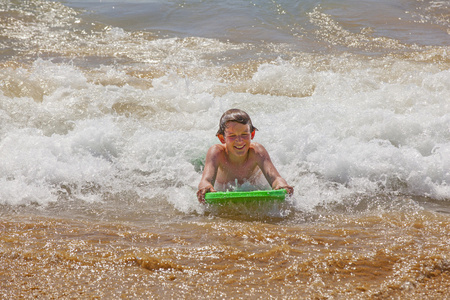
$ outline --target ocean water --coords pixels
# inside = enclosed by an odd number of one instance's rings
[[[450,5],[448,1],[413,0],[241,1],[182,0],[86,1],[0,0],[0,299],[34,298],[57,299],[242,299],[448,299],[450,291]],[[264,145],[282,176],[295,188],[295,194],[284,203],[212,206],[200,205],[195,197],[207,149],[218,141],[215,135],[223,111],[236,107],[248,112],[258,130],[254,140]]]

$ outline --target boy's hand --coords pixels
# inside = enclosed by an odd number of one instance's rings
[[[282,189],[286,189],[289,195],[293,195],[294,191],[294,189],[293,187],[288,185],[284,179],[280,180],[277,180],[273,183],[272,188],[275,190]]]
[[[286,189],[286,190],[290,196],[292,196],[294,192],[294,188],[292,186],[286,185],[287,186],[282,186],[278,188],[275,189]]]
[[[212,185],[208,185],[208,186],[201,188],[197,191],[197,197],[199,202],[201,203],[205,203],[205,194],[208,192],[216,192],[216,191]]]

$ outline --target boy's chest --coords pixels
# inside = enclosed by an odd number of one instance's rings
[[[258,172],[259,168],[258,168],[256,163],[251,164],[247,163],[237,166],[230,164],[224,164],[219,166],[217,176],[215,180],[222,183],[233,182],[237,179],[241,183],[243,181],[251,179]]]

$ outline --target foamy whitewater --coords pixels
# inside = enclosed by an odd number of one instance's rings
[[[177,1],[46,1],[42,0],[14,1],[1,0],[0,5],[0,202],[1,263],[0,276],[11,277],[10,260],[21,259],[28,250],[12,250],[12,236],[26,219],[32,229],[48,221],[61,231],[67,221],[74,230],[88,229],[77,238],[89,243],[92,230],[98,233],[98,226],[137,226],[129,232],[158,236],[178,236],[174,244],[167,239],[156,246],[176,252],[159,256],[161,267],[147,268],[140,256],[147,246],[121,243],[120,249],[140,249],[141,254],[113,262],[126,268],[134,261],[156,280],[159,268],[173,273],[178,280],[186,274],[166,261],[182,265],[177,247],[198,249],[209,243],[222,245],[223,237],[208,236],[215,225],[232,226],[233,237],[250,236],[252,231],[266,230],[303,232],[303,242],[317,230],[331,230],[352,222],[355,232],[381,223],[378,216],[394,212],[392,219],[414,216],[423,221],[406,221],[408,229],[441,226],[439,241],[428,248],[437,253],[444,295],[448,291],[450,236],[450,6],[449,1],[311,1]],[[254,141],[264,145],[282,176],[295,188],[295,194],[281,207],[228,207],[223,210],[197,203],[196,193],[208,147],[219,142],[215,136],[220,116],[231,107],[247,111],[258,129]],[[345,293],[335,277],[329,281],[313,272],[301,278],[306,298],[381,297],[406,296],[423,282],[412,275],[406,280],[398,274],[417,269],[421,262],[411,261],[383,275],[388,280],[359,289],[349,283]],[[185,289],[163,290],[133,290],[136,297],[232,297],[241,285],[234,281],[217,295],[189,281],[198,263],[190,261],[190,274],[184,279]],[[75,295],[56,283],[54,290],[14,290],[21,282],[12,280],[1,284],[5,298],[50,295],[69,298]],[[290,289],[285,274],[275,296],[269,288],[253,283],[241,294],[256,298],[271,295],[276,298],[289,298],[299,294],[294,285]],[[278,249],[287,262],[293,262],[286,255],[296,247],[287,238],[281,242],[274,236],[256,240],[251,252],[256,254],[272,242],[276,245],[289,244],[292,250]],[[385,240],[379,243],[382,250],[394,240],[401,244],[402,230],[408,230],[397,222],[401,229],[393,235],[387,228]],[[79,297],[115,297],[121,293],[95,293],[106,287],[99,285]],[[360,257],[371,251],[373,244],[366,244],[353,255]],[[251,266],[244,275],[235,268],[242,278],[258,278]],[[240,242],[227,241],[224,249],[240,248]],[[59,239],[62,235],[44,239],[36,248]],[[84,248],[71,253],[99,253],[92,249]],[[394,280],[399,280],[397,293],[390,294]],[[423,234],[411,233],[411,242],[427,235]],[[211,286],[224,282],[209,275]],[[264,271],[274,278],[278,271],[269,268]],[[36,278],[42,278],[42,272],[27,270]],[[118,276],[113,286],[127,285]],[[318,257],[315,266],[330,262]],[[256,226],[242,234],[241,226]],[[31,233],[31,239],[41,239],[41,233]],[[203,232],[200,243],[193,232]],[[165,284],[176,284],[172,277]],[[106,237],[100,233],[93,240]]]

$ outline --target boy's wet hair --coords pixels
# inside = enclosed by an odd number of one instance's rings
[[[250,126],[250,132],[254,132],[253,131],[258,129],[252,125],[252,122],[249,115],[245,112],[239,109],[230,109],[225,112],[222,116],[219,123],[219,129],[216,134],[216,136],[220,134],[225,135],[226,124],[231,121],[246,125],[247,124],[251,125]]]

